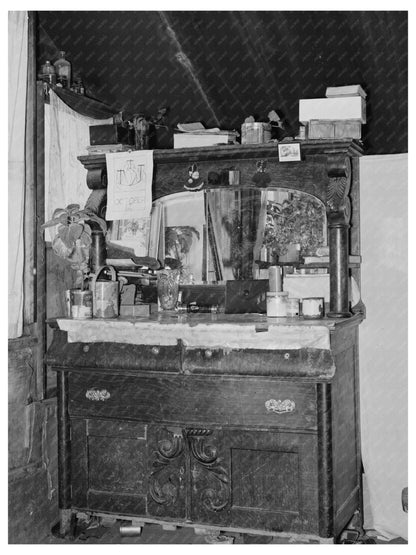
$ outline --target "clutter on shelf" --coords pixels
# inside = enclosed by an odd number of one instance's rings
[[[301,123],[307,127],[307,135],[309,139],[339,139],[344,138],[357,139],[361,139],[361,126],[366,123],[366,93],[360,85],[348,85],[350,86],[330,87],[326,87],[326,98],[304,99],[299,100],[299,119]]]

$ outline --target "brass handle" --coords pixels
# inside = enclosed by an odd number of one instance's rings
[[[153,346],[151,350],[154,355],[158,355],[160,352],[160,347],[156,346]]]
[[[205,357],[208,358],[212,358],[213,353],[211,349],[206,349],[205,352]]]
[[[267,412],[273,412],[279,414],[287,413],[290,412],[294,412],[295,408],[295,401],[288,399],[283,400],[279,400],[271,399],[267,401],[266,400],[265,405]]]
[[[91,388],[86,391],[86,398],[92,401],[104,401],[108,400],[111,396],[109,392],[105,389],[100,390],[96,388]]]

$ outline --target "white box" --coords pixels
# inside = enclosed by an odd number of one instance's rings
[[[225,131],[221,133],[174,133],[174,149],[181,148],[191,148],[213,146],[220,144],[234,144],[236,139],[237,134],[234,132],[229,132]]]
[[[346,96],[344,97],[323,98],[313,99],[301,99],[299,102],[299,122],[306,123],[312,120],[354,120],[362,123],[366,123],[366,104],[364,99],[360,96]]]
[[[325,302],[329,302],[330,295],[329,292],[329,273],[325,274],[287,274],[284,278],[283,285],[283,289],[289,293],[289,297],[301,298],[306,297],[324,297]]]

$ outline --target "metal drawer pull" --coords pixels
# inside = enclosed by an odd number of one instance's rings
[[[280,400],[271,399],[267,401],[266,400],[265,405],[267,412],[272,412],[280,414],[289,412],[293,412],[295,409],[295,401],[288,399],[282,401]]]
[[[86,398],[92,401],[104,401],[108,400],[111,396],[109,392],[105,389],[100,390],[95,388],[91,388],[93,389],[88,389],[86,392]]]

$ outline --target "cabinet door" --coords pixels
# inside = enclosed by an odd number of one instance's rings
[[[283,531],[318,534],[318,485],[317,438],[316,434],[255,432],[241,431],[225,431],[217,430],[205,435],[187,434],[190,454],[191,482],[191,520],[200,522],[262,530]]]
[[[147,426],[136,422],[90,419],[71,419],[71,449],[72,503],[74,507],[123,514],[145,515],[146,505],[146,444]]]

